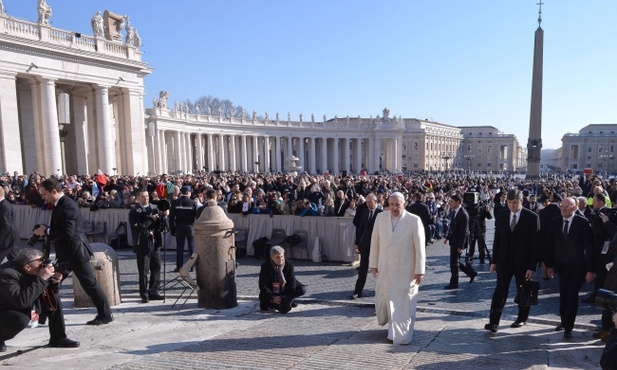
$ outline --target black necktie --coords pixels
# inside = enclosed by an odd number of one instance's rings
[[[568,220],[564,220],[564,224],[563,233],[564,239],[566,239],[568,234],[568,226],[569,222]]]
[[[373,216],[373,210],[370,210],[369,213],[369,220],[372,220]]]
[[[517,219],[516,214],[513,214],[510,226],[510,230],[513,231],[515,227],[517,222],[516,217]]]

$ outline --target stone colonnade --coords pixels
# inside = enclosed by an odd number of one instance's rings
[[[287,159],[293,155],[298,158],[297,165],[311,174],[328,172],[333,173],[348,172],[358,174],[365,169],[370,173],[385,170],[394,171],[399,167],[400,144],[401,140],[397,137],[374,138],[372,133],[368,132],[362,137],[352,137],[337,133],[333,136],[319,136],[315,133],[301,132],[284,135],[277,135],[243,131],[235,132],[228,129],[215,132],[202,132],[201,128],[196,132],[187,130],[182,131],[171,128],[158,128],[155,122],[147,124],[146,141],[150,171],[154,173],[169,173],[177,171],[187,172],[201,170],[214,171],[285,172],[288,165]]]

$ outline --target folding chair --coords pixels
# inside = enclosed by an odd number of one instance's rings
[[[189,259],[180,269],[178,273],[178,276],[165,285],[173,283],[170,287],[181,285],[183,290],[178,297],[174,303],[170,308],[174,308],[178,302],[189,289],[190,290],[181,306],[178,309],[179,312],[196,290],[200,289],[190,275],[190,271],[193,266],[197,260],[198,256],[198,253],[193,253]]]
[[[87,236],[88,240],[93,242],[96,241],[96,238],[100,237],[104,240],[107,233],[107,226],[105,221],[96,221],[93,226],[92,230],[88,231],[85,232],[86,236]]]

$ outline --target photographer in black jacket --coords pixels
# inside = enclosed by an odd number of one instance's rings
[[[58,285],[62,278],[62,274],[55,271],[54,265],[45,262],[41,251],[35,249],[27,248],[21,250],[13,261],[8,262],[0,266],[0,352],[7,351],[5,341],[11,339],[27,327],[31,319],[33,307],[36,313],[43,313],[49,318],[50,347],[74,348],[79,347],[80,343],[67,338],[61,303],[57,295]]]

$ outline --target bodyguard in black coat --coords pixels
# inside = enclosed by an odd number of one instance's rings
[[[493,248],[493,257],[490,267],[490,272],[497,272],[497,281],[491,304],[489,323],[485,325],[485,329],[496,333],[503,310],[507,299],[512,278],[514,276],[517,286],[521,285],[527,279],[532,279],[537,263],[537,250],[539,223],[538,215],[522,206],[523,196],[520,190],[514,189],[508,191],[507,196],[508,210],[501,211],[496,217],[495,234]],[[517,319],[510,327],[517,328],[525,325],[531,308],[519,306]]]
[[[16,243],[18,239],[18,232],[15,226],[15,220],[14,211],[12,205],[4,198],[5,196],[4,188],[0,186],[0,263],[6,256],[9,261],[14,259],[19,251],[16,247]]]
[[[451,211],[454,215],[446,239],[446,244],[450,244],[450,264],[451,274],[450,283],[444,289],[458,289],[459,276],[459,269],[470,277],[470,283],[472,283],[477,275],[477,272],[472,268],[470,264],[464,264],[460,262],[460,257],[463,251],[468,248],[469,238],[469,215],[462,205],[462,198],[457,194],[450,197],[449,203]]]
[[[184,265],[184,245],[186,240],[188,248],[188,253],[189,259],[194,251],[194,224],[197,214],[197,206],[195,201],[190,199],[191,193],[191,189],[188,185],[181,188],[181,194],[179,198],[172,201],[169,220],[170,224],[171,235],[176,237],[176,273]]]
[[[414,196],[414,203],[409,205],[406,210],[411,213],[417,215],[422,221],[425,233],[425,242],[427,245],[430,240],[430,231],[429,226],[432,222],[432,218],[427,204],[423,203],[423,194],[418,192]]]
[[[366,196],[366,206],[361,212],[356,214],[358,218],[358,224],[356,228],[355,249],[356,253],[360,253],[360,263],[358,276],[351,299],[361,298],[363,289],[365,285],[368,271],[371,239],[376,217],[376,216],[384,210],[377,208],[376,198],[374,194],[371,193]]]
[[[554,271],[558,272],[559,279],[560,301],[559,311],[561,323],[555,330],[564,329],[564,339],[571,339],[578,306],[578,295],[583,282],[592,283],[595,276],[593,237],[588,220],[575,214],[577,207],[574,198],[566,198],[561,203],[560,207],[562,217],[554,218],[551,222],[547,243],[546,265],[548,273],[552,276]]]
[[[54,205],[49,226],[42,225],[33,232],[40,236],[47,235],[54,244],[58,263],[67,273],[71,271],[79,281],[87,295],[91,298],[97,310],[97,315],[94,320],[88,321],[88,325],[102,325],[113,321],[111,310],[106,296],[96,279],[91,265],[89,261],[93,254],[82,229],[83,219],[77,203],[63,194],[62,188],[57,180],[51,178],[42,182],[39,188],[41,195],[46,202]]]

